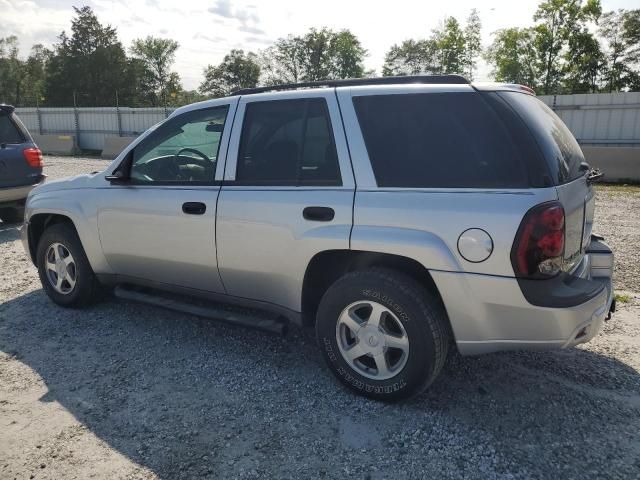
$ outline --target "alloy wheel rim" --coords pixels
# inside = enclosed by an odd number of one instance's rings
[[[336,325],[336,339],[341,355],[351,368],[363,376],[375,380],[387,380],[399,374],[406,364],[409,352],[409,339],[404,327],[395,314],[382,304],[371,301],[359,301],[349,305],[341,312]]]
[[[61,294],[66,295],[70,294],[74,289],[77,279],[77,272],[75,260],[66,246],[61,243],[57,242],[50,245],[46,252],[45,259],[45,267],[47,279],[55,291]]]

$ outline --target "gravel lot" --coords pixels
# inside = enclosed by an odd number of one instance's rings
[[[65,310],[50,303],[41,289],[35,270],[23,252],[15,226],[0,224],[0,389],[0,478],[111,478],[353,478],[370,479],[393,478],[551,478],[640,478],[640,258],[640,188],[598,187],[597,231],[604,233],[617,255],[617,288],[630,296],[594,342],[572,350],[542,353],[505,353],[473,358],[453,357],[442,376],[426,394],[405,404],[385,405],[351,395],[333,380],[310,337],[295,329],[286,337],[227,327],[203,319],[110,299],[85,311]],[[47,172],[52,178],[103,169],[109,163],[94,159],[46,157]]]

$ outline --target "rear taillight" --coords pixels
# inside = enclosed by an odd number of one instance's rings
[[[28,165],[33,168],[43,168],[43,158],[41,150],[37,148],[25,148],[23,152],[24,157]]]
[[[512,263],[516,276],[530,278],[546,278],[556,275],[561,271],[563,260],[565,232],[565,220],[564,209],[560,203],[555,201],[539,205],[529,210],[522,221],[515,238],[511,254]]]

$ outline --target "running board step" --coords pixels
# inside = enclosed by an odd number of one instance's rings
[[[286,323],[268,317],[268,313],[261,317],[257,311],[250,314],[245,311],[234,310],[233,307],[226,308],[210,302],[190,297],[180,297],[160,291],[120,285],[115,287],[114,292],[116,297],[124,300],[138,302],[179,312],[186,313],[247,328],[256,329],[282,335],[286,334]]]

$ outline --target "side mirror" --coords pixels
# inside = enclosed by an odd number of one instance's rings
[[[110,175],[106,175],[104,179],[110,182],[121,182],[125,180],[126,180],[124,173],[120,170],[116,170]]]
[[[133,150],[131,150],[125,158],[111,174],[105,176],[105,180],[114,183],[122,183],[129,180],[128,173],[130,169],[131,164],[133,160]]]

